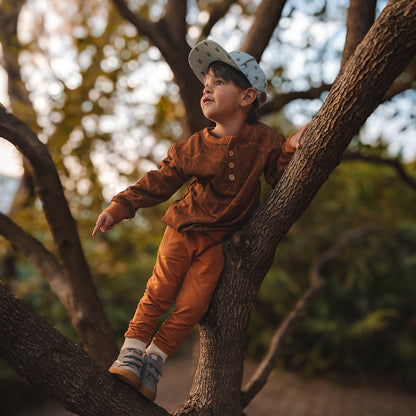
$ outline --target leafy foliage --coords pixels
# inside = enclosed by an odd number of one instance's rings
[[[343,372],[357,375],[366,373],[373,376],[392,377],[410,387],[415,381],[414,363],[416,356],[415,316],[416,278],[416,219],[414,209],[416,194],[404,184],[399,182],[391,169],[357,162],[345,162],[325,184],[308,210],[288,234],[286,240],[280,245],[275,263],[264,283],[260,296],[259,307],[253,316],[248,340],[250,352],[257,356],[265,351],[273,330],[286,315],[308,284],[308,274],[311,260],[334,245],[336,240],[343,232],[371,223],[376,227],[374,231],[351,243],[336,260],[326,265],[323,276],[326,282],[324,292],[314,303],[309,314],[294,336],[289,339],[281,359],[281,365],[302,370],[309,374]],[[273,311],[264,312],[264,305]],[[414,165],[410,165],[414,176]]]
[[[82,241],[96,284],[117,336],[121,339],[129,319],[151,273],[163,229],[160,219],[168,204],[140,211],[134,220],[122,223],[110,233],[91,239],[91,231],[97,215],[112,195],[134,181],[162,158],[168,145],[181,137],[184,109],[178,98],[178,89],[157,50],[104,1],[66,2],[75,4],[78,9],[72,19],[64,19],[66,25],[55,28],[66,35],[77,65],[73,79],[53,65],[60,58],[38,44],[39,39],[57,34],[48,32],[41,12],[36,19],[36,30],[19,53],[26,88],[44,104],[36,106],[41,139],[46,142],[56,164],[73,214],[77,220]],[[282,359],[288,366],[309,372],[346,370],[355,373],[370,371],[374,374],[393,375],[414,383],[415,341],[415,219],[415,194],[402,185],[391,169],[349,162],[338,169],[323,188],[307,212],[292,229],[279,248],[277,259],[264,284],[259,300],[266,306],[254,314],[248,340],[249,351],[257,357],[266,347],[273,329],[286,315],[307,285],[307,275],[312,259],[333,245],[334,241],[347,230],[373,222],[380,230],[356,242],[325,270],[327,288],[296,335],[288,343]],[[327,56],[340,56],[339,32],[320,41],[312,31],[297,42],[288,42],[293,21],[306,24],[299,10],[305,10],[314,21],[323,23],[343,15],[348,2],[342,2],[343,11],[326,1],[307,2],[302,0],[286,9],[281,23],[268,50],[271,95],[332,81]],[[66,312],[30,264],[18,257],[18,279],[12,284],[15,292],[67,335],[75,337]],[[243,37],[256,9],[256,2],[244,1],[235,3],[223,29],[216,27],[216,36],[232,39]],[[40,204],[36,201],[20,211],[16,221],[45,244],[50,251],[54,250]],[[296,100],[268,124],[287,131],[298,115],[308,121],[323,101],[317,99],[310,104]],[[156,20],[163,10],[163,2],[137,1],[128,2],[142,16]],[[189,26],[202,26],[200,19],[213,2],[201,1],[190,4]],[[143,85],[148,83],[153,71],[165,71],[158,88],[149,96],[143,94]],[[352,148],[369,151],[368,147],[357,138]],[[48,89],[44,92],[38,77],[43,72]],[[54,1],[57,11],[65,16],[67,8]],[[414,76],[415,61],[404,77]],[[48,71],[35,65],[47,61]],[[305,73],[294,72],[296,66],[306,68]],[[381,154],[388,155],[388,146],[382,145]],[[17,113],[22,119],[26,112],[22,110]],[[299,62],[299,54],[307,57]],[[6,250],[2,242],[1,255]]]

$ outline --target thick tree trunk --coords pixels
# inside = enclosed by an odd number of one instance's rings
[[[291,163],[269,198],[257,211],[248,224],[240,233],[241,244],[237,247],[231,243],[226,247],[227,263],[209,311],[201,323],[201,354],[189,399],[179,415],[202,415],[221,414],[221,409],[226,408],[229,416],[241,415],[242,409],[239,393],[241,384],[244,337],[254,299],[272,262],[277,245],[295,221],[300,217],[329,175],[338,164],[345,148],[364,122],[381,101],[388,88],[413,57],[416,51],[416,0],[410,1],[390,1],[365,38],[346,65],[344,71],[335,82],[326,101],[306,132],[301,149],[297,151]]]

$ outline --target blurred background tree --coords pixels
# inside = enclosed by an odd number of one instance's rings
[[[115,8],[116,1],[2,0],[0,7],[3,20],[0,33],[3,55],[3,77],[9,83],[0,98],[14,113],[27,122],[47,146],[58,169],[101,298],[119,341],[150,274],[164,227],[160,220],[167,204],[140,211],[133,221],[124,222],[111,232],[91,241],[90,235],[97,216],[113,195],[138,179],[144,172],[157,166],[170,144],[185,138],[191,129],[190,115],[180,98],[187,86],[179,85],[159,49]],[[414,386],[416,375],[415,297],[416,287],[416,237],[415,190],[401,180],[392,167],[358,161],[345,161],[330,178],[305,214],[291,230],[279,248],[277,260],[264,283],[248,336],[248,350],[256,359],[266,348],[273,329],[292,307],[295,300],[308,284],[307,275],[313,259],[326,250],[346,231],[371,223],[377,230],[356,241],[326,268],[327,288],[316,302],[310,315],[287,344],[281,364],[307,373],[346,371],[350,373],[392,377]],[[279,24],[262,56],[262,64],[269,80],[269,100],[262,115],[265,122],[287,134],[311,119],[321,106],[339,70],[345,41],[348,1],[295,0],[284,5]],[[415,179],[415,98],[416,61],[414,60],[390,90],[391,94],[366,123],[350,147],[352,151],[384,158],[396,158]],[[260,1],[241,0],[237,1],[188,1],[186,41],[191,46],[208,34],[229,50],[240,48]],[[16,276],[3,275],[13,292],[59,328],[65,335],[76,337],[65,310],[30,263],[17,254],[14,268]],[[29,192],[13,205],[13,215],[23,228],[54,250],[39,201]],[[128,7],[144,22],[158,22],[165,13],[165,1],[131,0]],[[202,87],[192,78],[188,90],[198,100]],[[5,258],[10,246],[0,239],[0,254]],[[387,1],[377,1],[375,11],[377,16]],[[191,119],[194,125],[202,122],[195,117]]]

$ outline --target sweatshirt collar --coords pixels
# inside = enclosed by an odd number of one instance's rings
[[[204,138],[211,142],[219,144],[227,144],[231,143],[240,142],[244,140],[249,134],[249,133],[252,128],[247,122],[243,129],[238,135],[232,136],[227,136],[220,138],[217,137],[212,134],[211,135],[211,130],[215,127],[208,127],[203,130],[203,134]]]

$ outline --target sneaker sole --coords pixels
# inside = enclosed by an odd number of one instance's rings
[[[151,401],[154,401],[156,397],[156,394],[151,390],[144,385],[142,383],[137,390],[148,399]]]
[[[113,367],[115,368],[110,368],[108,371],[122,381],[128,384],[137,390],[139,390],[140,382],[140,378],[134,375],[131,371],[118,367]]]

